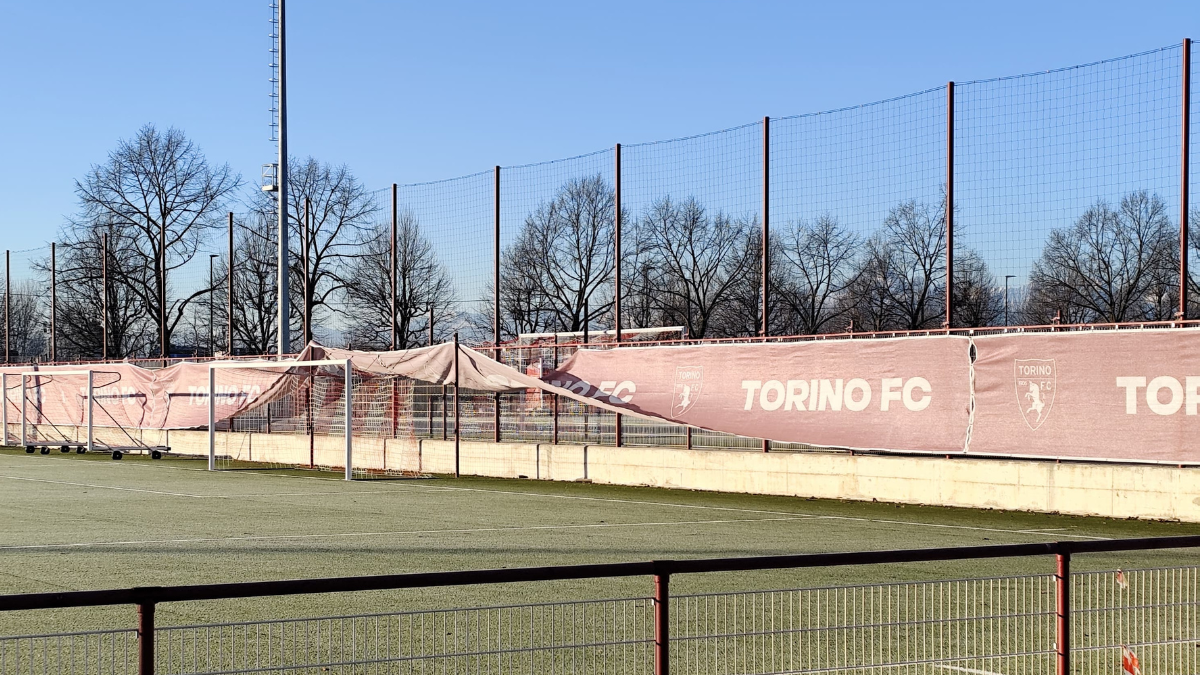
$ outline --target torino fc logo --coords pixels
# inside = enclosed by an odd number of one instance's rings
[[[674,385],[671,417],[676,418],[685,413],[693,407],[701,394],[702,386],[703,366],[679,366],[676,370]]]
[[[1039,429],[1049,414],[1055,397],[1055,360],[1016,359],[1015,364],[1015,379],[1017,402],[1026,423],[1033,430]]]

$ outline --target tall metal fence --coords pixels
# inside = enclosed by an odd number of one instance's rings
[[[691,673],[721,675],[771,673],[1100,673],[1104,672],[1191,673],[1200,668],[1200,569],[1194,566],[1071,572],[1072,555],[1200,546],[1200,537],[1165,538],[705,560],[668,561],[138,589],[0,596],[0,611],[124,604],[137,604],[137,628],[0,637],[0,675],[215,675],[310,672],[365,673]],[[154,608],[161,603],[250,597],[628,576],[652,576],[653,592],[639,597],[414,611],[402,609],[350,615],[157,627]],[[1053,573],[820,587],[671,595],[671,580],[682,574],[1054,555]]]
[[[694,339],[1021,325],[1140,322],[1200,317],[1196,268],[1200,237],[1188,224],[1200,216],[1190,205],[1192,128],[1190,40],[1177,45],[1058,70],[955,83],[859,106],[752,122],[716,132],[657,142],[620,145],[567,159],[487,169],[461,178],[338,194],[345,204],[300,180],[293,187],[293,334],[370,349],[415,347],[459,333],[468,344],[508,343],[521,334],[679,325]],[[171,354],[264,353],[274,348],[275,263],[261,213],[230,214],[227,230],[214,226],[195,251],[168,259],[165,309],[141,312],[131,282],[113,258],[120,241],[59,247],[56,262],[49,247],[6,254],[5,346],[8,361],[163,356],[154,321],[169,323]],[[309,176],[309,163],[291,173]]]

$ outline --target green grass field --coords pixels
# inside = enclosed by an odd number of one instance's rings
[[[0,455],[0,593],[10,593],[659,559],[1014,543],[1062,539],[1200,534],[1200,525],[1130,521],[988,511],[515,480],[429,478],[344,482],[334,475],[303,471],[205,471],[202,461],[129,457],[117,463],[104,455],[30,455],[7,448]],[[649,595],[649,578],[636,578],[160,605],[159,624],[312,616],[394,610]],[[1053,560],[1048,558],[688,576],[673,579],[674,593],[777,588],[1053,571]],[[132,607],[0,613],[0,635],[128,626],[134,620]],[[1079,556],[1076,569],[1194,564],[1197,552],[1165,551],[1127,556]]]

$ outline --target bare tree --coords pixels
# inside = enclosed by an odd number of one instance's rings
[[[140,312],[153,326],[161,344],[157,351],[170,352],[171,333],[183,318],[190,303],[207,292],[207,287],[180,297],[171,297],[171,272],[191,262],[210,231],[221,226],[224,204],[241,182],[227,165],[211,166],[200,149],[173,127],[162,133],[149,123],[140,129],[132,140],[121,140],[104,164],[93,165],[86,176],[74,184],[80,206],[78,214],[69,220],[64,233],[66,247],[78,246],[92,238],[92,231],[101,225],[111,230],[123,247],[117,252],[121,262],[110,271],[112,283],[121,285],[138,304]]]
[[[355,258],[362,254],[362,247],[372,231],[372,220],[379,210],[366,189],[345,165],[335,166],[322,163],[311,157],[302,161],[292,156],[288,162],[288,203],[290,263],[291,321],[297,324],[307,314],[310,318],[310,326],[316,323],[318,315],[329,315],[333,303],[345,290],[345,274]],[[271,193],[257,192],[251,199],[255,212],[270,223],[277,205]],[[306,231],[304,213],[306,199],[310,201],[311,228]],[[293,331],[302,345],[313,337]],[[305,265],[305,248],[307,248],[307,269]]]
[[[741,219],[740,227],[746,234],[740,245],[726,261],[726,272],[732,280],[728,301],[722,304],[715,314],[710,335],[726,337],[754,336],[762,333],[762,230],[755,216]],[[783,293],[787,286],[787,267],[784,262],[780,238],[772,233],[771,238],[768,285],[771,291],[768,295],[769,334],[778,335],[794,332],[794,321]]]
[[[733,219],[721,213],[711,217],[693,197],[677,203],[668,196],[656,201],[649,207],[639,223],[653,250],[658,273],[653,293],[659,305],[664,323],[685,325],[689,336],[702,338],[710,334],[718,314],[733,296],[736,284],[753,274],[755,263],[754,249],[746,244],[751,238],[747,221]]]
[[[797,221],[791,224],[778,248],[788,264],[787,272],[776,292],[792,321],[794,333],[815,334],[844,328],[839,324],[851,307],[839,300],[863,271],[857,264],[858,238],[843,228],[834,216],[825,213],[813,222]]]
[[[528,215],[516,240],[506,252],[508,264],[514,268],[514,288],[501,288],[516,302],[514,309],[524,314],[533,308],[550,315],[528,323],[553,325],[555,330],[577,331],[608,313],[612,305],[614,201],[613,189],[600,175],[568,180],[553,198]]]
[[[391,257],[390,225],[382,225],[367,233],[361,254],[352,261],[346,274],[347,317],[350,327],[350,339],[356,347],[374,349],[390,349],[392,325],[396,331],[396,348],[408,349],[428,344],[428,321],[432,308],[436,340],[438,328],[443,337],[452,329],[456,319],[454,292],[450,277],[413,214],[406,212],[399,214],[396,231],[397,272],[396,277],[396,314],[391,318]]]
[[[110,358],[122,358],[156,353],[158,340],[154,323],[146,314],[142,297],[125,280],[138,274],[135,267],[144,261],[129,240],[138,235],[130,229],[103,226],[87,231],[74,232],[72,240],[59,246],[57,277],[58,282],[56,324],[56,350],[59,358],[98,358],[107,353]],[[41,261],[38,267],[48,276],[48,261]],[[103,241],[107,235],[108,251],[105,257]],[[107,266],[108,284],[104,284],[103,271]],[[107,336],[107,352],[103,349],[102,340]]]
[[[278,306],[277,265],[277,240],[271,220],[264,218],[259,214],[251,214],[252,227],[239,222],[235,232],[235,253],[233,269],[234,293],[234,343],[230,351],[250,354],[266,354],[277,349]],[[227,261],[223,260],[214,272],[219,279],[227,279]],[[215,313],[220,321],[227,321],[227,310],[219,307]]]
[[[940,326],[945,318],[945,249],[944,208],[909,200],[892,208],[884,222],[884,227],[866,243],[856,280],[848,286],[846,299],[857,330],[915,330]]]
[[[1176,235],[1166,215],[1166,206],[1158,196],[1139,189],[1126,195],[1115,210],[1102,200],[1085,211],[1073,226],[1052,231],[1030,277],[1030,295],[1026,310],[1036,321],[1059,311],[1064,322],[1114,322],[1169,319],[1175,303],[1178,261]]]
[[[45,286],[33,280],[24,280],[13,285],[10,298],[4,298],[9,312],[9,357],[12,362],[29,362],[40,359],[46,354],[48,319],[45,309]]]
[[[981,256],[973,250],[966,249],[957,253],[955,259],[953,300],[954,322],[955,327],[979,327],[995,325],[1003,321],[1004,311],[1004,299],[1002,289],[997,286],[996,280]]]

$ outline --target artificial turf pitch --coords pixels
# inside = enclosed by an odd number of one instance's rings
[[[345,482],[333,474],[305,471],[204,471],[204,461],[128,456],[118,463],[103,455],[28,455],[14,448],[0,450],[0,594],[145,586],[666,559],[976,545],[1076,539],[1200,534],[1200,525],[975,510],[521,480],[429,478]],[[281,618],[650,595],[648,577],[170,604],[158,606],[158,625]],[[674,594],[1053,572],[1053,559],[1040,558],[678,576],[671,581]],[[30,612],[0,612],[0,635],[127,627],[135,620],[131,606]],[[1076,570],[1196,564],[1198,551],[1076,556]]]

